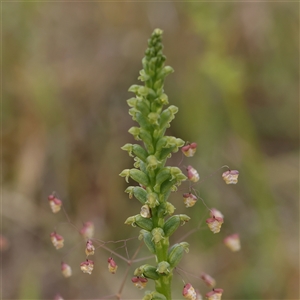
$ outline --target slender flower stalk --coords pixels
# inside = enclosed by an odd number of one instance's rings
[[[139,238],[143,240],[149,251],[156,255],[156,265],[143,265],[135,270],[133,283],[143,286],[149,280],[155,280],[155,292],[148,291],[143,299],[152,299],[171,300],[171,285],[174,269],[180,261],[184,253],[188,251],[188,243],[183,242],[170,247],[169,239],[178,227],[188,221],[189,217],[185,215],[173,215],[175,208],[168,200],[171,192],[176,191],[177,187],[187,178],[178,167],[166,166],[166,162],[172,153],[176,153],[186,143],[181,139],[164,134],[178,111],[177,107],[173,105],[163,108],[169,104],[168,97],[164,92],[164,78],[173,72],[173,68],[164,65],[166,58],[163,54],[162,35],[162,30],[156,28],[148,41],[148,47],[142,60],[143,68],[138,79],[142,81],[145,85],[132,85],[128,90],[136,95],[127,101],[130,108],[129,113],[139,126],[130,127],[129,132],[137,141],[141,141],[144,145],[136,144],[125,144],[122,149],[135,159],[134,168],[123,170],[120,175],[128,182],[129,177],[137,182],[137,186],[130,186],[126,190],[130,198],[135,197],[142,205],[139,214],[127,218],[125,224],[140,228]],[[195,177],[198,174],[191,174]]]

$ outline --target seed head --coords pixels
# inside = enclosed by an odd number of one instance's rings
[[[197,294],[195,290],[191,284],[190,283],[186,283],[188,284],[185,284],[183,289],[182,294],[183,295],[185,299],[192,300],[197,300]]]
[[[48,198],[49,204],[51,209],[53,213],[56,213],[60,211],[61,210],[62,202],[61,200],[57,198],[53,195],[49,195]]]
[[[115,274],[116,272],[118,267],[116,263],[115,262],[111,256],[108,260],[108,269],[111,274]]]
[[[202,273],[201,278],[205,283],[208,287],[214,287],[216,283],[215,279],[213,278],[209,275],[205,273]]]
[[[194,156],[195,152],[196,152],[197,144],[195,143],[190,143],[192,144],[188,144],[181,148],[181,149],[183,153],[186,157],[190,157]]]
[[[147,278],[143,277],[136,276],[131,279],[133,283],[138,289],[142,289],[146,286],[148,281]]]
[[[195,170],[192,166],[188,166],[187,169],[187,176],[190,181],[195,182],[199,181],[200,177],[196,169]]]
[[[233,234],[228,236],[223,240],[224,244],[232,251],[235,252],[240,250],[241,248],[239,235],[237,234]]]
[[[85,222],[81,230],[80,229],[80,233],[84,238],[89,239],[93,238],[94,234],[94,224],[92,222],[88,221],[89,222]]]
[[[224,180],[226,184],[236,184],[238,181],[239,172],[236,170],[229,170],[227,171],[222,174],[223,180]]]
[[[86,273],[91,274],[93,270],[94,266],[94,262],[92,260],[88,260],[87,258],[87,260],[81,263],[80,266],[81,269],[83,273]]]
[[[190,193],[184,193],[183,196],[183,201],[186,207],[186,208],[193,207],[197,201],[197,197],[194,195]]]
[[[87,256],[92,255],[94,255],[95,251],[95,249],[94,245],[93,245],[91,240],[88,240],[86,244],[85,252]]]
[[[61,269],[63,276],[67,278],[71,276],[72,275],[72,271],[71,267],[67,264],[63,262],[61,264]]]
[[[213,233],[217,233],[220,232],[221,227],[223,223],[223,218],[217,217],[213,217],[208,219],[207,218],[206,222],[208,226]]]
[[[51,240],[55,248],[58,249],[62,248],[64,245],[64,238],[60,235],[55,232],[52,232],[50,235]]]
[[[218,289],[214,289],[210,292],[205,295],[208,300],[221,300],[222,295],[223,291],[223,289],[217,288]]]

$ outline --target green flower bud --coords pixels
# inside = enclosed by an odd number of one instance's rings
[[[149,179],[147,175],[143,172],[137,169],[130,169],[129,174],[132,179],[139,183],[143,186],[148,186],[149,184]]]
[[[132,216],[126,219],[125,223],[126,225],[130,225],[134,227],[138,226],[139,227],[148,231],[151,231],[153,227],[152,221],[151,219],[143,218],[139,213],[138,215]]]
[[[156,252],[155,246],[153,242],[153,237],[151,233],[149,231],[141,229],[139,237],[139,241],[140,240],[144,239],[143,240],[146,246],[151,253],[155,254]]]
[[[174,212],[176,208],[169,202],[166,202],[165,209],[165,215],[172,215]]]
[[[146,190],[140,187],[134,187],[132,191],[134,196],[138,200],[143,204],[145,204],[147,200],[147,194]]]
[[[132,145],[132,149],[131,150],[134,154],[135,155],[140,159],[145,162],[146,162],[146,160],[148,156],[148,154],[146,150],[141,146],[137,144],[133,144],[135,145]],[[127,145],[126,143],[125,147]]]
[[[138,79],[144,82],[145,81],[149,80],[151,77],[147,74],[146,74],[145,70],[141,70],[140,73],[140,77],[139,75]]]
[[[128,106],[133,107],[135,107],[138,100],[138,99],[134,97],[127,100],[127,102]]]
[[[169,66],[165,66],[162,70],[158,75],[158,78],[164,78],[175,71],[174,70],[173,68]]]
[[[167,300],[165,296],[164,295],[159,293],[155,291],[151,292],[146,290],[145,295],[142,299],[143,300]]]
[[[140,135],[139,137],[141,129],[138,127],[132,126],[134,127],[132,127],[127,131],[131,134],[132,134],[135,140],[141,140]]]
[[[121,149],[128,152],[129,154],[129,156],[133,157],[132,151],[133,149],[133,145],[128,143],[126,144],[125,145],[121,147]]]
[[[170,249],[168,257],[168,262],[169,262],[171,267],[173,268],[177,266],[182,258],[182,257],[185,251],[187,254],[189,250],[189,244],[185,242],[181,242],[183,243],[176,244]]]
[[[177,182],[177,179],[172,179],[174,180],[168,181],[163,182],[161,186],[160,191],[163,194],[169,192],[171,189],[171,191],[175,191],[177,190],[176,186]]]
[[[129,183],[128,178],[129,180],[130,173],[130,169],[124,169],[119,175],[119,176],[124,177],[125,177],[125,181],[128,183]]]
[[[150,123],[153,125],[159,125],[159,124],[158,120],[160,119],[160,115],[158,113],[152,112],[148,114],[148,118]]]
[[[124,191],[129,194],[129,198],[132,199],[133,196],[134,186],[130,186]]]
[[[141,266],[134,271],[134,275],[139,277],[143,276],[150,279],[155,280],[159,279],[159,275],[156,271],[156,267],[152,266],[148,264],[146,264]]]
[[[152,219],[148,218],[145,218],[140,215],[140,214],[135,216],[135,221],[136,225],[142,229],[144,229],[148,231],[151,231],[153,227],[153,224]]]
[[[150,131],[152,130],[152,126],[149,121],[147,117],[144,116],[141,112],[137,111],[135,114],[135,121],[137,121],[141,127],[142,128],[147,129],[145,130]]]
[[[126,225],[130,225],[134,227],[136,227],[135,218],[136,220],[135,216],[130,216],[132,217],[128,217],[124,223]]]
[[[152,170],[152,171],[156,169],[161,162],[157,160],[157,158],[153,155],[151,155],[147,157],[147,170]]]
[[[159,205],[160,204],[158,200],[158,195],[155,193],[148,193],[147,196],[147,204],[152,208],[153,208]]]
[[[164,232],[162,228],[155,228],[151,231],[153,238],[153,240],[155,244],[159,243],[164,237]]]
[[[160,126],[161,128],[165,128],[169,127],[169,123],[175,118],[175,114],[178,112],[178,108],[176,106],[172,105],[170,106],[162,112],[160,120]]]
[[[176,230],[179,227],[180,223],[180,217],[177,215],[175,215],[171,217],[165,222],[163,229],[166,237],[168,237],[172,235]]]
[[[150,112],[150,105],[148,100],[144,99],[139,99],[136,103],[136,104],[135,108],[139,111],[146,117]]]
[[[160,187],[162,183],[168,180],[168,182],[171,178],[171,174],[170,167],[163,167],[158,173],[156,177],[156,183],[154,187],[154,191],[156,192],[160,192]]]
[[[151,135],[148,131],[143,128],[141,128],[139,134],[139,138],[142,139],[149,154],[153,154],[154,150],[153,144],[153,140]]]
[[[163,261],[159,263],[158,264],[156,271],[157,273],[167,275],[170,273],[170,264],[167,262],[165,261]]]
[[[134,92],[132,93],[138,94],[139,88],[144,87],[140,85],[133,85],[127,90],[130,92]]]

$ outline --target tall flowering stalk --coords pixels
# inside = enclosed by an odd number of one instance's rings
[[[178,111],[177,107],[173,105],[168,106],[168,97],[164,92],[164,83],[165,77],[173,72],[173,68],[164,65],[166,58],[163,54],[162,35],[162,30],[156,28],[148,41],[148,47],[142,60],[143,68],[140,72],[139,80],[143,81],[145,85],[132,85],[128,90],[136,95],[127,101],[130,108],[129,113],[139,126],[130,127],[129,132],[138,141],[142,141],[144,145],[136,144],[125,144],[122,149],[128,151],[129,155],[135,158],[134,168],[123,170],[120,175],[128,181],[129,177],[138,183],[134,186],[129,186],[126,190],[130,198],[135,197],[141,204],[141,212],[128,218],[124,223],[140,229],[139,239],[143,240],[149,251],[156,255],[156,265],[143,265],[137,268],[134,273],[136,282],[148,282],[144,278],[154,280],[155,291],[146,293],[143,299],[148,300],[152,299],[171,300],[171,286],[173,271],[180,261],[184,253],[188,251],[188,243],[184,242],[170,246],[169,239],[179,226],[191,219],[185,214],[173,215],[175,208],[168,200],[171,192],[176,191],[177,187],[187,178],[178,167],[165,166],[168,158],[185,144],[184,140],[171,136],[164,135],[166,130]]]

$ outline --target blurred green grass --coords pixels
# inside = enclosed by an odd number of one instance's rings
[[[217,286],[225,289],[223,299],[299,299],[299,293],[299,101],[299,3],[201,3],[143,2],[97,3],[6,2],[2,4],[3,105],[2,123],[3,157],[3,187],[2,234],[9,240],[10,248],[2,253],[3,282],[2,299],[52,299],[58,291],[67,299],[94,299],[117,292],[126,265],[119,262],[120,268],[112,281],[107,271],[106,260],[110,254],[101,249],[97,254],[95,272],[90,276],[84,276],[76,266],[85,259],[81,241],[73,230],[66,225],[63,214],[53,216],[48,209],[47,196],[54,190],[61,196],[72,222],[80,227],[83,221],[92,220],[96,225],[96,237],[102,240],[116,240],[136,236],[139,232],[122,225],[127,216],[136,214],[139,209],[138,203],[128,199],[124,192],[126,185],[118,175],[122,169],[130,167],[133,161],[119,148],[133,139],[126,131],[133,124],[127,112],[128,87],[136,82],[148,36],[157,27],[164,29],[164,40],[167,63],[175,69],[175,73],[168,77],[165,88],[171,102],[180,108],[169,133],[186,140],[198,142],[197,156],[183,163],[195,165],[203,179],[225,164],[241,172],[238,186],[226,186],[220,177],[221,171],[208,178],[197,188],[208,205],[219,209],[225,214],[225,222],[219,235],[213,235],[205,228],[187,239],[191,244],[191,250],[180,267],[198,276],[203,270],[217,278]],[[179,231],[174,239],[179,238],[208,216],[207,209],[199,202],[194,209],[185,210],[180,195],[189,187],[184,184],[173,198],[177,211],[189,214],[193,220]],[[232,232],[240,232],[243,251],[232,254],[222,244],[222,239]],[[56,253],[48,240],[49,233],[56,227],[66,235],[66,250]],[[61,259],[71,260],[75,275],[68,280],[62,278],[59,268]],[[123,295],[125,299],[141,298],[143,293],[136,291],[129,280]],[[185,281],[190,281],[204,294],[209,290],[200,282],[191,276],[180,273]],[[182,277],[175,276],[174,299],[180,298]],[[127,242],[130,253],[134,252],[138,242]],[[182,158],[175,154],[171,163],[178,163]]]

